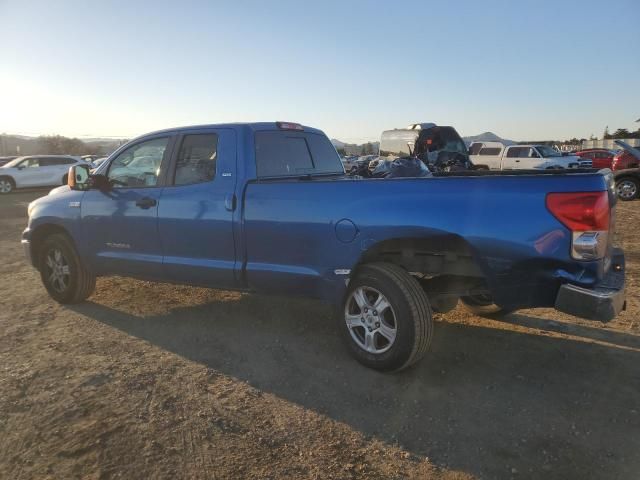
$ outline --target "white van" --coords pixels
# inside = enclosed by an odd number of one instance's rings
[[[515,145],[507,146],[500,142],[474,142],[469,146],[470,157],[475,166],[485,166],[492,170],[527,169],[556,169],[579,168],[592,168],[592,161],[573,155],[564,155],[559,151],[547,145]]]

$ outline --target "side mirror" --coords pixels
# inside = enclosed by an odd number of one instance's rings
[[[68,186],[73,190],[87,190],[90,186],[90,170],[88,165],[78,164],[70,167],[68,172],[67,181]]]

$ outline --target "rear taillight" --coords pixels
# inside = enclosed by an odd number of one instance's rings
[[[573,192],[553,193],[547,194],[546,205],[550,212],[565,226],[572,232],[572,257],[581,260],[592,260],[603,258],[606,252],[610,225],[610,209],[608,191],[600,192]]]
[[[613,170],[614,170],[618,169],[618,165],[620,160],[620,157],[618,156],[614,156],[612,161],[611,168]]]

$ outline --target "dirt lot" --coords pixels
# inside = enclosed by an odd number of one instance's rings
[[[640,277],[640,202],[618,205],[619,236],[628,260],[628,310],[608,326],[579,320],[548,310],[522,311],[502,321],[482,320],[459,309],[438,320],[432,352],[415,368],[401,374],[378,374],[355,363],[343,348],[326,307],[313,302],[247,295],[115,278],[98,280],[97,292],[87,303],[67,309],[50,301],[34,270],[24,263],[19,241],[28,202],[44,192],[27,192],[0,197],[0,292],[0,478],[319,478],[576,478],[637,479],[640,475],[640,330],[638,284]]]

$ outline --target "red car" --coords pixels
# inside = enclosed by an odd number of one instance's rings
[[[578,152],[575,154],[583,158],[592,160],[592,167],[597,169],[608,168],[612,170],[621,170],[631,168],[635,168],[639,166],[639,161],[635,157],[625,150],[611,151],[613,150],[593,148],[595,149],[586,149]]]
[[[611,169],[615,153],[614,151],[605,149],[592,148],[594,149],[588,149],[582,150],[577,152],[576,155],[583,158],[592,160],[592,167],[598,169],[607,168]]]
[[[629,151],[625,150],[620,150],[614,156],[611,168],[613,170],[621,170],[633,168],[636,168],[640,166],[640,160],[632,155]]]

